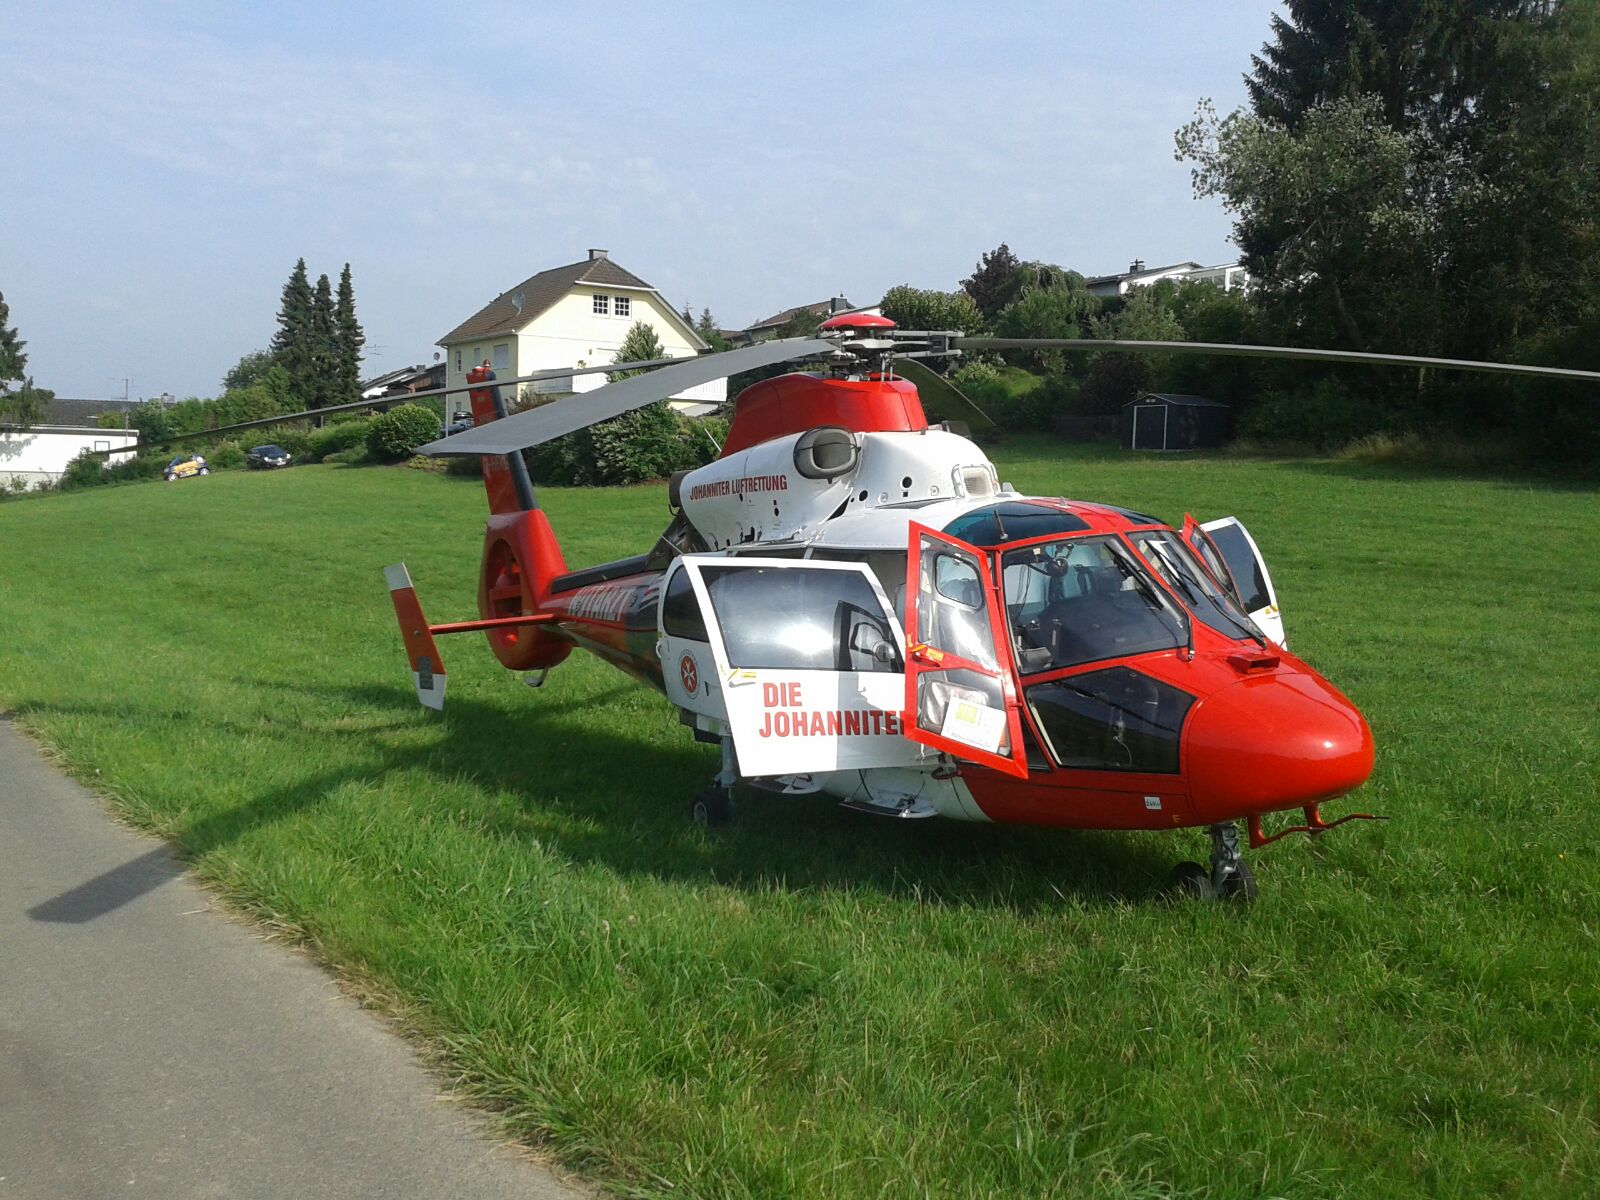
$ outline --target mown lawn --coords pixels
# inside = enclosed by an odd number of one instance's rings
[[[399,469],[312,468],[113,488],[0,505],[0,703],[134,821],[168,836],[228,898],[302,941],[436,1049],[444,1072],[526,1138],[627,1195],[718,1197],[1014,1196],[1583,1197],[1600,1193],[1600,646],[1600,511],[1595,492],[1324,464],[1088,455],[1025,439],[994,448],[1004,476],[1025,490],[1116,501],[1173,518],[1238,513],[1262,542],[1280,586],[1291,644],[1362,705],[1377,735],[1380,762],[1359,804],[1394,818],[1255,853],[1263,899],[1249,911],[1163,900],[1169,865],[1204,853],[1203,834],[1094,834],[872,820],[818,801],[749,796],[734,827],[708,838],[686,823],[687,799],[715,767],[659,697],[590,659],[572,660],[536,693],[499,670],[475,638],[446,643],[452,695],[443,719],[415,707],[380,568],[404,557],[435,620],[470,614],[483,502],[475,484]],[[667,520],[662,487],[544,495],[572,565],[637,551]]]

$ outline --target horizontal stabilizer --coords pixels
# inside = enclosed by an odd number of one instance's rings
[[[385,575],[409,660],[414,684],[420,704],[438,711],[443,710],[447,680],[445,669],[405,564],[399,563],[385,568]]]

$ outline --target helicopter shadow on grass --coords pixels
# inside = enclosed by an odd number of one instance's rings
[[[390,765],[381,759],[368,760],[348,768],[314,775],[289,788],[266,791],[246,803],[159,830],[168,842],[136,855],[26,910],[36,922],[83,924],[129,904],[181,874],[184,867],[258,829],[316,806],[341,786],[365,783]],[[287,739],[304,731],[288,723],[278,727],[220,719],[213,714],[179,708],[158,714],[173,722],[202,722],[209,732],[224,732],[238,737]],[[120,718],[126,715],[125,707],[114,705],[40,703],[24,701],[0,713],[0,720],[25,723],[32,717]],[[325,730],[330,736],[369,739],[375,733],[412,724],[404,716],[376,727]]]
[[[682,743],[665,747],[594,728],[594,713],[633,688],[625,685],[582,700],[525,706],[463,698],[449,700],[444,734],[426,753],[426,766],[448,778],[468,777],[510,800],[483,819],[491,833],[533,839],[572,862],[678,883],[727,886],[752,890],[863,889],[886,896],[950,905],[1000,906],[1022,911],[1059,908],[1065,903],[1143,903],[1163,896],[1178,848],[1172,840],[1111,833],[975,824],[938,819],[900,820],[842,810],[827,796],[785,797],[745,787],[737,792],[738,817],[733,824],[707,833],[689,821],[690,800],[717,769],[716,750],[692,742],[686,729],[673,731]],[[370,711],[409,702],[394,689],[372,686],[329,690]],[[418,765],[410,753],[396,758],[395,767]]]

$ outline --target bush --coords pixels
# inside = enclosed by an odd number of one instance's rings
[[[1302,443],[1323,451],[1335,449],[1372,433],[1389,432],[1383,410],[1371,398],[1354,393],[1350,388],[1336,379],[1325,378],[1291,391],[1270,392],[1244,412],[1237,423],[1240,437],[1266,443]]]
[[[81,452],[70,461],[57,481],[56,486],[64,491],[107,483],[105,459],[90,456],[90,451],[86,450]]]
[[[338,452],[365,445],[369,430],[375,418],[359,418],[354,420],[339,422],[309,432],[305,437],[305,452],[303,456],[296,456],[305,462],[315,462],[320,461]]]
[[[219,444],[205,454],[207,465],[214,469],[231,469],[243,467],[246,461],[246,451],[235,441],[226,441]]]
[[[372,457],[380,461],[394,462],[409,458],[418,447],[439,437],[439,420],[433,412],[419,405],[402,404],[372,419],[366,433],[366,447]]]
[[[696,421],[681,416],[662,401],[529,450],[527,458],[533,479],[538,484],[572,486],[627,484],[666,477],[679,470],[699,466],[717,457],[718,451],[711,438],[726,439],[726,425],[699,427]]]
[[[966,363],[951,376],[951,382],[991,418],[999,428],[1019,432],[1049,430],[1058,414],[1062,396],[1054,381],[1042,381],[1021,370],[998,368],[982,361]],[[970,421],[974,415],[964,412],[940,414],[947,418]]]

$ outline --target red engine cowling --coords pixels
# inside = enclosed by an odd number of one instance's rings
[[[735,402],[735,414],[722,453],[723,457],[775,438],[823,426],[839,426],[857,432],[915,432],[929,427],[915,386],[908,380],[874,375],[858,380],[794,373],[755,383],[741,392]]]

